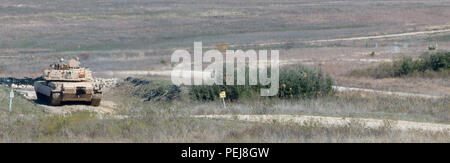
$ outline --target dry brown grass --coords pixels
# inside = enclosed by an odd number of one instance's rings
[[[35,109],[30,102],[9,115],[3,108],[0,114],[1,119],[0,136],[0,142],[448,142],[449,132],[435,132],[412,130],[404,131],[392,130],[388,125],[377,128],[370,128],[356,121],[344,126],[323,126],[316,122],[311,122],[302,124],[292,123],[253,123],[237,121],[198,119],[190,116],[200,112],[223,112],[218,103],[201,104],[184,99],[173,102],[146,102],[129,94],[125,90],[117,88],[108,93],[106,99],[116,101],[118,112],[124,119],[117,119],[113,117],[104,116],[100,118],[94,113],[84,111],[71,113],[65,116],[50,114],[42,112],[30,112],[30,109]],[[253,101],[246,104],[233,104],[229,106],[232,113],[245,113],[249,111],[253,113],[266,114],[277,112],[289,113],[346,115],[350,113],[354,116],[372,116],[409,119],[422,115],[420,119],[428,121],[437,121],[449,111],[436,109],[449,103],[445,102],[410,99],[400,100],[399,105],[392,105],[400,99],[387,99],[379,97],[371,98],[363,98],[356,96],[349,96],[330,99],[300,101],[292,103],[278,100]],[[421,106],[437,108],[429,110],[419,110]],[[8,91],[0,91],[0,98],[5,97]],[[210,109],[215,108],[215,110],[205,110],[200,108],[203,106]],[[386,105],[380,105],[379,101],[385,101]]]

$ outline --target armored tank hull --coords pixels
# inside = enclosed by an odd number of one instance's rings
[[[94,106],[99,106],[101,101],[102,95],[102,85],[99,83],[93,82],[92,77],[92,73],[89,69],[85,68],[80,68],[77,60],[71,60],[69,64],[54,64],[50,65],[50,69],[44,71],[43,78],[45,80],[35,82],[34,85],[35,90],[38,100],[42,101],[46,101],[52,105],[61,105],[62,102],[74,101],[87,102]]]
[[[99,106],[101,101],[102,95],[101,90],[95,88],[94,84],[90,82],[66,82],[40,81],[34,82],[34,86],[38,100],[45,101],[52,105],[61,105],[62,102],[74,101],[87,102],[94,106]]]

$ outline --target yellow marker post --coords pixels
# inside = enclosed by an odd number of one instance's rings
[[[226,109],[226,105],[224,100],[226,97],[226,93],[227,92],[223,91],[219,93],[219,97],[222,99],[225,110]]]

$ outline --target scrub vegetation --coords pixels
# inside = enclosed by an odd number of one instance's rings
[[[426,53],[422,55],[419,59],[414,59],[411,57],[403,57],[399,59],[395,60],[391,63],[383,63],[377,66],[366,69],[360,70],[355,70],[350,73],[350,75],[357,76],[368,76],[376,78],[402,77],[413,76],[437,77],[444,78],[449,77],[450,73],[450,51],[440,51],[442,52],[430,53]]]

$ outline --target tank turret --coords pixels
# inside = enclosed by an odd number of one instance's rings
[[[43,78],[48,81],[92,81],[92,71],[87,68],[83,68],[79,66],[79,61],[72,59],[72,61],[71,59],[67,65],[63,62],[56,64],[51,64],[49,69],[45,70],[44,71]]]

